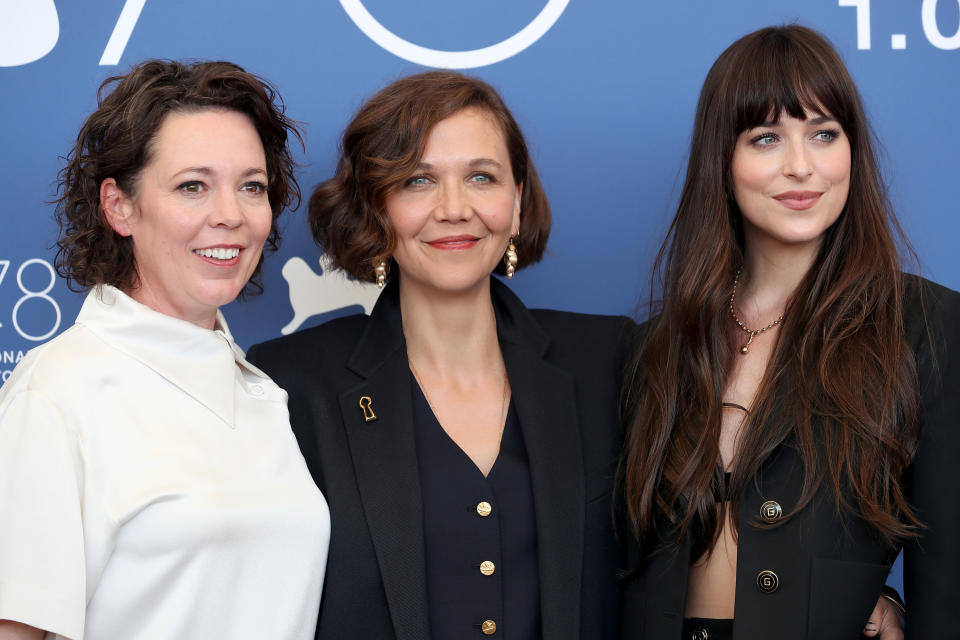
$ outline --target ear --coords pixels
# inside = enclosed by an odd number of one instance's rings
[[[116,233],[127,238],[132,234],[131,218],[134,210],[133,203],[129,197],[122,191],[114,178],[107,178],[101,183],[99,194],[100,207],[107,222]]]
[[[520,219],[520,215],[522,203],[523,187],[522,183],[516,186],[516,192],[515,203],[513,213],[513,218],[511,226],[511,237],[515,237],[519,235]]]

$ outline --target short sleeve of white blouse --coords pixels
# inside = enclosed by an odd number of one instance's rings
[[[330,533],[327,505],[310,477],[289,425],[285,392],[245,359],[220,316],[213,332],[153,311],[113,288],[103,287],[89,294],[74,326],[52,341],[29,352],[0,391],[0,618],[23,622],[71,640],[172,638],[307,639],[314,635]]]

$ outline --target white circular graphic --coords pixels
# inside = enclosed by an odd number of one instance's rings
[[[54,47],[58,41],[60,29],[58,15],[54,0],[0,0],[0,67],[13,67],[28,64],[46,56]]]
[[[529,24],[516,34],[496,44],[479,49],[464,51],[447,51],[432,49],[420,46],[403,39],[390,31],[374,18],[364,6],[362,0],[340,0],[340,4],[354,23],[372,40],[390,53],[414,63],[429,67],[459,69],[474,68],[493,64],[514,56],[533,44],[551,28],[569,4],[569,0],[549,0],[543,9]]]

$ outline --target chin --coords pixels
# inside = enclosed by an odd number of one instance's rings
[[[469,276],[463,275],[451,274],[447,277],[432,279],[429,284],[434,289],[448,294],[465,293],[474,290],[479,287],[483,286],[488,282],[489,274],[483,274],[480,276]]]
[[[820,241],[829,226],[816,222],[811,221],[810,223],[796,224],[788,224],[758,229],[757,239],[766,238],[779,244],[788,245],[802,245]]]
[[[198,293],[197,298],[211,308],[218,308],[229,304],[235,300],[246,285],[245,281],[241,286],[234,283],[221,282],[213,286],[207,285]]]

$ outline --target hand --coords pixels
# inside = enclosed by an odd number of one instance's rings
[[[45,634],[42,630],[17,622],[4,619],[0,621],[0,640],[41,640]]]
[[[880,597],[863,631],[864,636],[881,640],[904,640],[903,622],[900,618],[899,611],[887,598]]]

